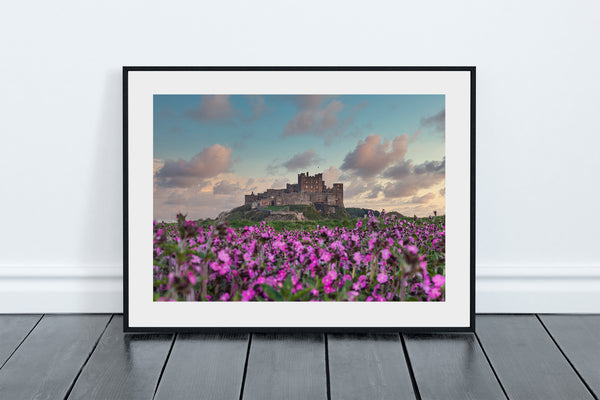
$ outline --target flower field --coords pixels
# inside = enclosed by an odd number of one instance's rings
[[[445,301],[445,228],[444,217],[415,218],[403,219],[383,213],[378,217],[372,216],[356,221],[353,228],[320,226],[312,230],[285,229],[279,232],[264,222],[256,226],[248,226],[234,229],[224,224],[202,226],[179,215],[177,224],[154,223],[154,301]]]

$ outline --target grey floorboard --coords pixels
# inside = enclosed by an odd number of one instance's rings
[[[477,316],[476,331],[481,343],[509,398],[513,400],[522,399],[531,400],[538,399],[542,400],[559,399],[593,399],[591,394],[558,349],[535,315],[498,316]]]
[[[123,316],[114,316],[92,355],[86,364],[73,388],[68,400],[101,399],[151,399],[157,386],[161,373],[172,343],[173,334],[150,334],[144,335],[123,333]]]
[[[0,399],[17,400],[21,399],[52,400],[64,398],[82,367],[94,348],[109,320],[110,315],[45,315],[28,337],[0,371]]]
[[[0,315],[0,367],[7,361],[10,356],[40,319],[42,315]]]
[[[170,400],[178,400],[201,399],[205,400],[222,399],[239,399],[248,347],[249,334],[179,334],[177,337],[157,391],[155,399]]]
[[[600,397],[600,315],[540,315],[539,317],[561,349],[585,381],[596,397]]]
[[[408,354],[422,400],[443,399],[449,399],[498,400],[506,398],[474,334],[426,334],[418,335],[413,334],[404,336]]]
[[[398,334],[384,333],[380,334],[331,334],[327,335],[331,400],[396,399],[416,399],[412,384],[408,367],[405,361],[402,343]]]
[[[327,388],[325,354],[324,335],[320,334],[253,334],[247,368],[243,399],[248,400],[282,399],[291,400],[323,400],[327,399]]]

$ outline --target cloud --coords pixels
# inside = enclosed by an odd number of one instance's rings
[[[243,190],[238,183],[233,183],[223,180],[222,180],[213,186],[213,194],[218,195],[228,195],[236,193],[242,190]]]
[[[296,113],[286,125],[283,134],[284,137],[308,134],[323,135],[326,131],[331,130],[338,125],[338,113],[342,111],[344,107],[341,101],[334,99],[326,103],[330,96],[316,95],[300,95],[291,97],[296,107]]]
[[[270,187],[272,189],[280,189],[285,188],[285,187],[287,183],[294,183],[292,182],[294,181],[290,182],[290,180],[286,178],[279,178],[275,180],[274,180]]]
[[[154,158],[156,159],[153,159],[153,174],[155,177],[160,170],[161,170],[164,165],[164,160],[158,159]]]
[[[438,132],[445,133],[445,108],[438,113],[432,116],[425,118],[421,118],[420,124],[424,128],[430,128]]]
[[[334,182],[335,184],[343,173],[334,166],[330,166],[329,168],[324,171],[323,172],[323,179],[327,187],[332,187]]]
[[[237,196],[230,195],[226,196],[216,196],[211,192],[207,192],[196,187],[191,187],[187,188],[163,188],[159,191],[155,191],[154,196],[153,209],[154,219],[158,221],[173,221],[177,213],[181,212],[187,215],[188,219],[209,218],[215,218],[220,212],[229,210],[240,205],[242,200]]]
[[[261,192],[272,186],[277,177],[253,178],[247,178],[238,176],[232,173],[224,173],[215,177],[207,178],[200,184],[186,187],[166,186],[154,185],[154,219],[168,221],[174,220],[176,214],[181,211],[191,219],[206,218],[215,218],[221,211],[227,211],[244,204],[244,195],[253,192]],[[290,181],[286,179],[283,185]]]
[[[423,174],[441,172],[445,172],[445,158],[441,161],[427,161],[414,167],[414,174]]]
[[[206,95],[202,96],[201,100],[197,107],[193,109],[186,110],[185,115],[192,119],[200,121],[210,121],[221,120],[232,117],[234,115],[234,111],[229,102],[229,95]]]
[[[356,175],[363,178],[373,177],[395,162],[402,160],[407,151],[408,141],[408,135],[404,134],[396,137],[391,141],[383,140],[381,135],[370,134],[364,141],[360,140],[354,150],[345,156],[341,169],[353,172]]]
[[[412,162],[409,160],[402,160],[402,161],[394,165],[386,170],[383,175],[384,177],[399,180],[397,179],[402,179],[406,177],[411,174],[413,169]]]
[[[390,168],[383,173],[384,177],[395,179],[395,181],[387,183],[382,190],[386,198],[398,198],[416,195],[419,190],[428,188],[445,180],[445,159],[441,161],[429,161],[413,166],[410,161],[405,161],[400,165],[396,165]],[[407,168],[410,172],[406,173]]]
[[[156,177],[161,185],[170,186],[184,187],[202,183],[203,179],[214,177],[222,173],[230,170],[232,163],[232,149],[218,144],[209,147],[205,147],[202,151],[189,160],[180,159],[176,160],[167,159],[156,174]]]
[[[428,203],[436,197],[434,193],[428,193],[422,196],[413,196],[410,201],[411,203],[416,204],[426,204]]]
[[[366,192],[370,190],[370,186],[366,183],[359,179],[353,180],[348,184],[344,186],[344,199],[348,199],[359,196]]]
[[[291,159],[282,163],[281,166],[285,167],[288,171],[293,172],[306,168],[320,160],[320,159],[311,147],[310,149],[304,152],[295,154]]]
[[[377,185],[372,186],[371,190],[367,193],[366,197],[369,199],[374,199],[378,198],[380,193],[383,189],[383,186],[379,184],[375,184]]]
[[[422,131],[422,129],[419,129],[410,137],[409,142],[410,143],[411,143],[415,141]]]

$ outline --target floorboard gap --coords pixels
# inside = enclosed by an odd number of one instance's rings
[[[0,364],[0,368],[1,370],[4,366],[11,358],[24,342],[34,330],[37,326],[44,316],[46,314],[43,314],[34,325],[27,334],[19,343],[4,362],[1,366]]]
[[[239,400],[242,400],[244,393],[245,384],[246,380],[248,366],[252,339],[252,333],[249,333],[249,336],[247,350],[244,366],[242,380],[241,384]]]
[[[509,396],[508,396],[503,384],[499,378],[499,377],[494,367],[491,362],[489,357],[483,345],[482,344],[480,339],[476,332],[474,331],[473,333],[485,357],[491,369],[505,396],[507,400],[509,400]]]
[[[330,374],[329,357],[328,338],[328,334],[324,333],[325,354],[326,374],[326,382],[327,400],[331,400],[331,395]]]
[[[171,344],[168,352],[162,367],[156,384],[152,398],[154,400],[154,399],[156,395],[163,376],[165,370],[168,362],[176,340],[178,334],[174,332]]]
[[[404,335],[401,333],[399,334],[402,346],[405,359],[408,369],[416,400],[422,400],[414,372],[405,342]]]
[[[574,365],[559,345],[538,314],[534,314],[557,348],[569,364],[586,388],[588,390],[595,400],[598,400],[598,397],[594,393],[588,384],[575,367]]]
[[[96,349],[101,339],[108,327],[114,317],[114,314],[112,314],[101,333],[95,342],[92,348],[87,357],[82,365],[79,369],[75,377],[69,387],[65,395],[64,400],[68,399],[74,387],[82,372],[92,355]]]

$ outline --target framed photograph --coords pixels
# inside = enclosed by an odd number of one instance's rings
[[[392,331],[470,331],[474,329],[475,185],[475,67],[123,67],[124,188],[124,331]]]

